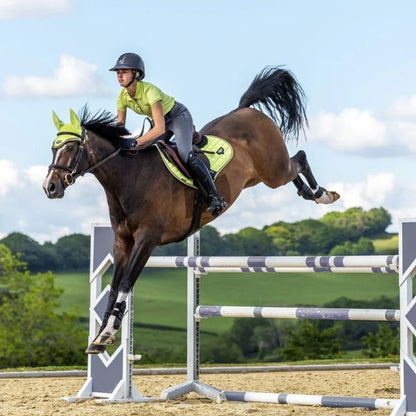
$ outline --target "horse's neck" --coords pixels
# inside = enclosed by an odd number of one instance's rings
[[[103,187],[107,194],[111,194],[115,199],[125,198],[129,189],[131,193],[135,187],[136,183],[140,182],[140,169],[145,163],[144,158],[141,154],[133,155],[128,155],[123,150],[101,164],[92,172]],[[118,150],[108,141],[96,135],[92,141],[90,152],[94,156],[90,158],[93,163],[97,164],[104,160]]]
[[[120,154],[116,155],[113,157],[109,158],[117,149],[114,145],[105,139],[95,134],[91,134],[89,140],[88,147],[90,168],[95,165],[97,166],[91,171],[104,188],[111,187],[116,180],[117,174],[112,175],[113,170],[115,172],[124,165],[120,161]]]

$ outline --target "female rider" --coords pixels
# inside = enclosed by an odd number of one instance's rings
[[[148,132],[141,136],[136,138],[136,145],[140,146],[156,139],[169,130],[174,133],[179,155],[198,187],[202,189],[207,198],[208,207],[207,211],[217,217],[226,205],[222,197],[218,192],[208,169],[203,162],[198,159],[192,149],[193,122],[191,114],[185,106],[163,92],[153,84],[142,81],[145,75],[145,69],[143,60],[139,55],[132,53],[125,53],[119,57],[115,65],[109,70],[117,72],[118,83],[123,87],[118,97],[117,104],[117,120],[119,124],[125,126],[127,107],[139,114],[150,117],[153,121],[154,125]]]

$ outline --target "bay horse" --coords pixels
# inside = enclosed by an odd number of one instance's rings
[[[97,336],[87,349],[86,353],[103,353],[106,346],[115,341],[115,334],[120,327],[126,305],[126,299],[155,247],[173,242],[179,241],[187,236],[193,220],[193,208],[197,190],[182,184],[168,172],[154,147],[132,153],[121,148],[122,138],[130,132],[118,125],[114,116],[106,110],[92,116],[85,106],[78,118],[71,109],[71,124],[63,124],[54,113],[54,120],[59,132],[53,146],[53,161],[49,168],[43,187],[49,199],[62,198],[67,187],[75,182],[78,176],[91,171],[105,190],[111,223],[115,235],[114,246],[114,268],[109,299],[102,325]],[[338,194],[319,186],[313,175],[304,152],[300,151],[290,158],[283,138],[297,140],[307,122],[304,103],[305,97],[303,89],[290,71],[279,67],[267,67],[256,76],[246,92],[242,96],[236,109],[210,122],[201,129],[200,133],[221,137],[232,145],[234,156],[216,180],[217,187],[227,203],[225,211],[230,208],[243,189],[263,182],[267,187],[276,188],[291,182],[295,184],[299,195],[305,199],[325,204],[333,203],[339,198]],[[200,227],[216,219],[205,211],[200,218]],[[306,178],[307,184],[301,179],[300,174]]]

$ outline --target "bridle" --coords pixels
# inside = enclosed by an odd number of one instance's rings
[[[84,170],[77,172],[79,164],[84,154],[85,149],[88,136],[84,127],[81,126],[82,130],[81,134],[73,132],[69,132],[61,131],[57,133],[58,137],[60,135],[74,136],[74,140],[66,140],[69,141],[76,141],[80,142],[77,153],[73,161],[69,167],[63,165],[57,164],[53,164],[49,165],[48,170],[57,169],[63,170],[67,172],[62,180],[65,185],[69,186],[75,183],[75,182],[78,177],[91,172],[98,167],[109,160],[117,155],[122,149],[118,148],[113,152],[100,161]]]

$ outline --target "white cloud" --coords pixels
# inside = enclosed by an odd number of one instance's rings
[[[2,159],[4,160],[0,160],[0,195],[4,196],[8,193],[11,188],[16,187],[20,185],[19,172],[17,166],[11,161]]]
[[[372,112],[353,108],[345,108],[338,116],[327,112],[322,112],[316,117],[311,118],[310,122],[311,134],[312,139],[318,141],[322,141],[334,148],[338,150],[353,152],[365,148],[383,146],[387,144],[387,129],[384,123],[378,120]]]
[[[46,170],[45,166],[39,165],[35,165],[23,170],[24,174],[27,179],[28,183],[35,184],[37,184],[42,183],[46,175]]]
[[[401,156],[411,154],[416,154],[416,95],[399,99],[391,105],[377,113],[371,111],[352,108],[343,109],[339,114],[333,114],[325,111],[310,119],[310,137],[312,141],[322,142],[327,146],[336,150],[368,157],[382,157]]]
[[[416,95],[408,97],[402,97],[398,99],[389,107],[387,109],[385,113],[386,117],[395,119],[399,121],[416,123]]]
[[[391,134],[392,138],[392,141],[396,141],[397,145],[405,149],[407,153],[416,154],[416,116],[415,118],[415,122],[408,122],[402,121],[394,123],[393,130]]]
[[[343,206],[342,210],[354,207],[361,207],[366,210],[376,207],[384,206],[390,197],[396,193],[397,193],[396,179],[394,173],[386,173],[368,174],[364,181],[348,183],[331,183],[329,187],[337,190],[341,195],[340,201]]]
[[[90,232],[91,222],[109,223],[109,221],[105,195],[97,180],[91,175],[87,175],[78,179],[76,185],[67,188],[65,198],[58,200],[48,200],[42,188],[42,184],[47,172],[47,166],[33,166],[26,169],[20,169],[11,162],[3,159],[0,163],[0,194],[1,198],[0,209],[0,235],[6,235],[14,231],[20,232],[30,236],[41,243],[45,241],[55,241],[64,235],[80,232],[88,234]],[[12,175],[6,176],[3,172],[12,172]],[[19,179],[12,180],[4,181],[9,177]]]
[[[62,14],[66,13],[71,10],[72,0],[52,0],[54,1],[46,0],[1,0],[0,5],[0,20],[3,20],[19,18],[36,18]]]
[[[104,84],[97,73],[97,65],[88,63],[69,55],[65,54],[61,56],[59,66],[54,72],[53,77],[23,76],[8,76],[4,82],[3,87],[5,95],[10,97],[17,96],[45,96],[54,97],[73,96],[96,95],[105,95],[109,94],[109,90]]]
[[[287,221],[296,221],[296,213],[301,214],[296,210],[297,200],[296,190],[294,186],[290,184],[287,186],[276,189],[271,189],[260,183],[259,185],[243,190],[240,196],[230,209],[222,216],[218,219],[214,221],[211,225],[218,229],[222,234],[236,232],[243,228],[251,226],[260,228],[264,225],[273,223],[282,218],[282,214]],[[290,208],[283,213],[281,207]]]

